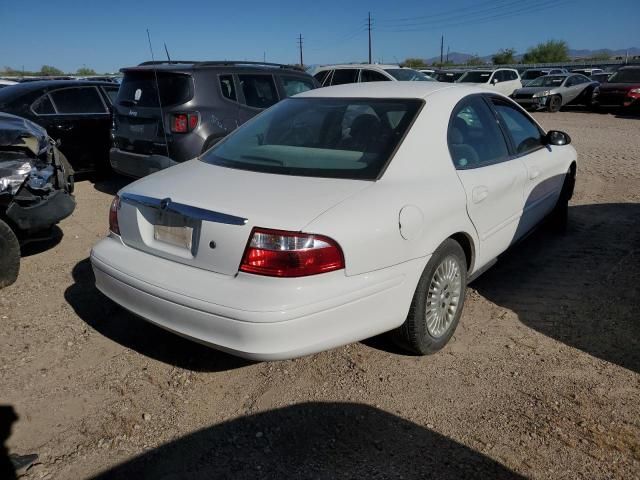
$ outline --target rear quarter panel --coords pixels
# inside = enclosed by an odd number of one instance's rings
[[[477,246],[477,237],[466,211],[466,196],[452,163],[447,144],[447,130],[450,113],[457,100],[448,95],[441,98],[434,95],[428,98],[425,105],[407,136],[383,175],[374,185],[356,194],[325,212],[307,225],[304,231],[326,235],[336,240],[343,249],[347,275],[356,275],[380,269],[430,255],[447,237],[459,232],[466,233]],[[400,223],[404,223],[401,234]]]

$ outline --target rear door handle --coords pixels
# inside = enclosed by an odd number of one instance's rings
[[[472,198],[473,202],[477,204],[481,202],[488,197],[489,193],[489,189],[487,187],[483,186],[478,186],[480,187],[475,187],[472,192]]]
[[[75,127],[71,124],[67,123],[59,123],[61,124],[56,124],[55,126],[58,130],[65,131],[70,131]]]
[[[529,172],[529,179],[533,180],[533,179],[537,178],[540,174],[540,171],[535,169],[534,169]]]

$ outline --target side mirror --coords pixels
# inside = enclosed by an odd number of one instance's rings
[[[499,82],[498,78],[495,77],[491,80],[491,84],[494,85],[498,83]]]
[[[558,146],[567,145],[571,143],[571,138],[567,133],[560,131],[552,130],[547,133],[545,138],[546,142],[545,143],[549,145],[554,145]]]

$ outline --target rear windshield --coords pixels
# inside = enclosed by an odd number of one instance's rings
[[[609,78],[608,83],[640,83],[640,69],[629,69],[627,70],[619,70]]]
[[[546,74],[544,71],[538,70],[526,70],[521,78],[523,80],[528,80],[535,79]]]
[[[342,178],[372,180],[377,178],[404,136],[420,108],[422,100],[413,99],[296,98],[284,100],[247,123],[201,157],[207,163],[232,168],[278,174],[333,178]]]
[[[406,68],[399,68],[397,69],[385,69],[386,72],[393,76],[396,80],[401,81],[428,81],[430,80],[424,73],[414,70]]]
[[[452,83],[462,76],[463,72],[441,72],[436,75],[436,80],[440,82]]]
[[[193,84],[191,76],[185,74],[181,74],[166,72],[157,72],[157,84],[159,88],[160,95],[156,87],[156,77],[153,71],[135,72],[126,72],[119,90],[117,99],[117,103],[121,105],[147,107],[159,107],[159,98],[163,107],[184,103],[190,100],[193,96]]]
[[[470,71],[465,73],[456,82],[465,83],[487,83],[491,75],[491,72]]]
[[[527,84],[527,87],[556,87],[561,85],[568,76],[564,76],[544,75],[546,76],[541,76],[537,78],[531,82]]]

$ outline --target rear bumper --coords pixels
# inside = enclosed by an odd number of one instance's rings
[[[168,157],[159,155],[146,155],[127,152],[113,147],[110,151],[110,163],[113,170],[121,174],[135,178],[139,178],[169,167],[177,163]]]
[[[127,247],[117,238],[109,237],[94,247],[91,258],[98,289],[121,306],[152,323],[185,337],[242,357],[259,360],[287,359],[318,352],[376,335],[401,325],[405,320],[417,281],[428,259],[423,258],[371,273],[349,277],[340,272],[296,279],[277,279],[239,273],[235,276],[220,275],[155,257]],[[201,298],[196,287],[206,281],[209,298]],[[161,286],[155,279],[175,283]],[[154,276],[143,279],[144,272],[154,272]]]

